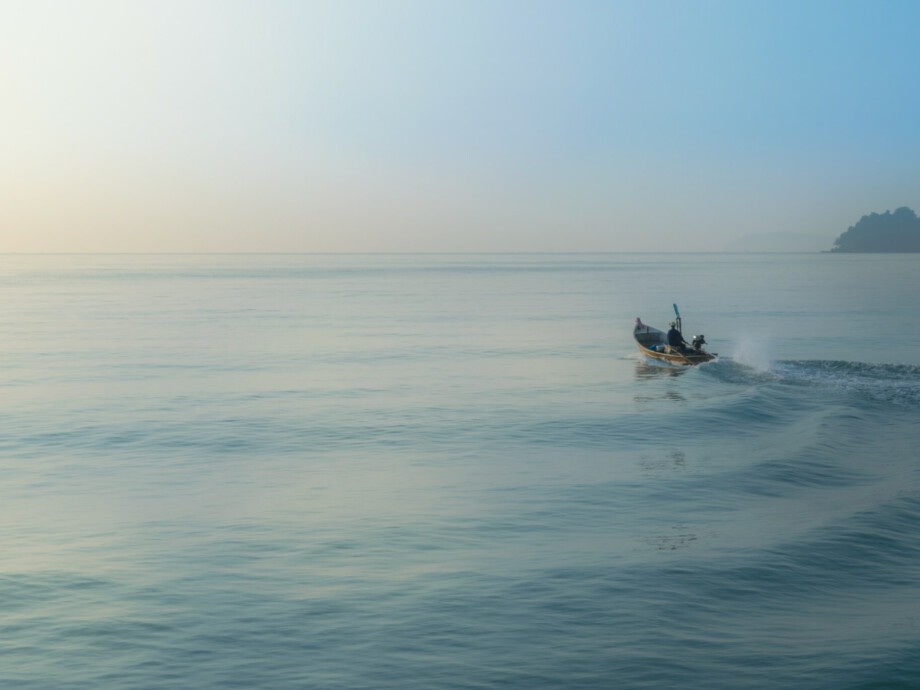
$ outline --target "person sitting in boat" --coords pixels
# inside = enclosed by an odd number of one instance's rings
[[[681,333],[677,328],[677,322],[671,322],[669,331],[667,333],[667,340],[668,344],[671,348],[680,352],[686,352],[688,344],[683,338]]]

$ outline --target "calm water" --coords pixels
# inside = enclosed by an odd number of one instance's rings
[[[824,255],[0,256],[0,454],[0,687],[21,689],[296,688],[426,690],[436,688],[912,688],[920,685],[920,256],[840,256]],[[634,318],[666,326],[672,301],[681,305],[687,335],[703,331],[720,360],[688,371],[647,366],[635,355],[630,333]]]

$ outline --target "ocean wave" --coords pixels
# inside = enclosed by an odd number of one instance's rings
[[[702,561],[688,562],[674,568],[669,574],[681,577],[685,583],[692,583],[695,594],[701,601],[730,601],[741,607],[756,597],[760,606],[767,597],[772,606],[799,606],[804,598],[835,600],[855,596],[864,590],[912,587],[920,573],[920,543],[916,537],[920,519],[920,500],[916,497],[901,497],[849,515],[840,520],[805,533],[786,543],[781,542],[755,550],[741,550],[733,555],[725,554],[719,562]]]
[[[890,649],[905,649],[914,642],[916,607],[912,594],[918,575],[920,503],[916,497],[901,497],[852,512],[826,524],[784,538],[778,531],[772,544],[720,550],[718,558],[677,558],[668,566],[640,564],[630,578],[644,582],[643,599],[667,625],[657,652],[665,659],[669,648],[675,653],[689,640],[705,641],[694,658],[695,672],[709,677],[708,687],[847,687],[863,678],[880,678],[877,663]],[[918,669],[918,657],[899,658],[913,673]],[[772,681],[765,685],[763,673],[769,670]],[[835,659],[832,670],[826,662],[830,657]]]

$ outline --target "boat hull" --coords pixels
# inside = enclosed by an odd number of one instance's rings
[[[669,353],[652,351],[637,344],[639,350],[648,358],[666,362],[676,365],[682,366],[695,365],[714,360],[714,355],[700,352],[683,354],[679,353]]]
[[[667,335],[662,331],[638,321],[633,333],[637,347],[642,354],[648,358],[678,366],[691,366],[714,360],[717,355],[698,349],[688,348],[682,351],[678,350],[667,345]]]

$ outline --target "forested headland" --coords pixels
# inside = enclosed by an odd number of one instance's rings
[[[887,211],[881,214],[874,212],[863,217],[835,240],[832,252],[862,252],[869,253],[920,252],[920,219],[913,210],[907,207],[901,207],[893,212]]]

